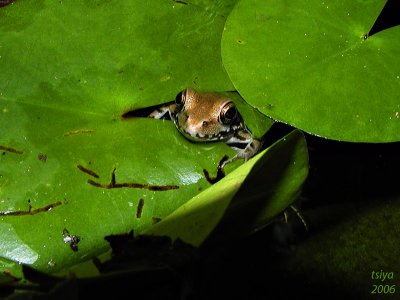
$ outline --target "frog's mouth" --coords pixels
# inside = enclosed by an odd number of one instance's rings
[[[179,132],[188,139],[194,142],[209,142],[222,141],[230,139],[234,134],[235,131],[239,129],[239,126],[232,126],[225,131],[221,131],[216,134],[205,134],[197,132],[193,132],[186,130],[179,125],[178,122],[174,122]]]

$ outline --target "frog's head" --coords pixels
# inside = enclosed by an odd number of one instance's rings
[[[193,141],[200,142],[223,140],[229,139],[237,131],[244,128],[241,116],[237,110],[233,101],[219,94],[213,93],[201,93],[191,89],[186,89],[178,94],[176,97],[174,108],[171,112],[171,116],[178,130],[187,138]]]

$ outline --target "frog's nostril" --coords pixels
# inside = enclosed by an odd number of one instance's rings
[[[203,128],[204,127],[208,126],[209,122],[207,121],[203,121],[202,124]]]

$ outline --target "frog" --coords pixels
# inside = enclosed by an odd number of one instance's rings
[[[222,172],[221,176],[217,175],[216,180],[208,180],[213,184],[224,176],[223,169],[227,164],[239,159],[246,161],[257,154],[262,148],[264,142],[263,137],[256,139],[246,125],[234,101],[229,97],[221,93],[211,92],[200,92],[191,88],[187,88],[177,94],[175,100],[167,103],[158,107],[147,116],[156,119],[171,119],[174,123],[178,131],[187,139],[193,142],[211,142],[222,141],[238,152],[231,158],[223,158],[218,166],[218,172]],[[272,124],[264,118],[260,120],[259,114],[253,112],[253,116],[256,116],[257,121],[262,123],[261,128],[265,129],[269,128]],[[290,204],[290,207],[300,219],[307,231],[308,229],[307,224],[297,208]],[[287,224],[287,211],[285,210],[284,215],[285,221]]]
[[[159,107],[149,114],[148,117],[158,119],[163,119],[168,118],[173,121],[178,131],[187,139],[193,142],[210,142],[223,141],[238,153],[231,158],[226,158],[220,161],[218,168],[223,169],[227,164],[239,159],[246,161],[258,153],[262,147],[262,140],[253,137],[252,133],[247,127],[243,119],[234,102],[228,97],[220,93],[212,92],[200,92],[191,88],[187,88],[178,93],[174,101],[165,104]]]

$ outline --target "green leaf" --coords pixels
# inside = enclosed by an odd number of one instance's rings
[[[55,136],[53,141],[35,146],[35,135],[28,135],[27,144],[19,146],[23,154],[7,152],[1,156],[0,174],[2,179],[1,190],[1,202],[0,231],[3,242],[0,247],[0,256],[30,265],[43,271],[54,271],[98,254],[107,249],[107,244],[103,239],[106,235],[126,232],[132,229],[139,233],[159,219],[163,218],[203,189],[210,185],[203,176],[203,169],[208,169],[212,174],[221,158],[227,152],[231,157],[235,152],[222,143],[207,145],[197,144],[195,147],[178,133],[172,122],[147,119],[139,119],[132,122],[116,122],[112,124],[84,127],[90,129],[92,133],[71,135],[66,137],[61,133]],[[142,188],[130,188],[128,185],[133,183],[166,186],[172,185],[180,188],[163,191],[153,191]],[[69,244],[64,244],[64,227],[73,235],[79,236],[78,251],[72,251]],[[112,182],[111,175],[114,168],[116,185],[123,185],[117,188],[105,188]],[[45,128],[36,127],[37,133],[41,135]],[[147,140],[142,136],[152,136]],[[45,162],[41,156],[46,156]]]
[[[76,3],[42,0],[28,0],[16,2],[0,9],[0,40],[1,98],[2,108],[7,104],[3,101],[22,101],[34,104],[36,100],[46,98],[57,108],[87,110],[91,112],[111,116],[119,115],[121,109],[165,102],[173,99],[178,91],[188,86],[199,87],[210,90],[233,90],[232,85],[223,68],[220,55],[220,40],[225,19],[235,1],[225,1],[224,6],[217,1],[192,1],[186,5],[181,2],[157,0],[150,2],[136,0],[132,1],[80,1]]]
[[[299,131],[295,130],[282,139],[230,173],[223,179],[185,203],[162,221],[147,230],[144,234],[166,235],[183,240],[196,246],[200,245],[219,222],[224,214],[222,223],[218,229],[217,233],[227,236],[236,236],[256,230],[266,225],[285,210],[296,198],[308,173],[308,155],[306,143],[303,134]]]
[[[236,152],[222,143],[208,144],[192,144],[179,134],[171,122],[148,119],[122,119],[121,115],[129,109],[148,106],[172,100],[177,92],[188,85],[210,90],[232,90],[232,85],[223,68],[220,55],[220,39],[225,18],[234,2],[194,1],[187,4],[173,1],[86,1],[72,2],[44,0],[40,1],[26,0],[16,2],[0,9],[0,234],[0,270],[14,270],[2,261],[27,264],[41,271],[54,272],[86,260],[109,249],[103,236],[127,232],[133,229],[137,234],[172,212],[199,192],[210,186],[203,174],[203,168],[214,173],[221,158],[225,155],[233,156]],[[148,190],[145,186],[134,188],[134,184],[164,187],[165,191]],[[69,241],[79,236],[79,241],[75,246]],[[228,171],[239,165],[239,161],[229,166]]]
[[[400,45],[400,26],[393,27],[377,33],[364,40],[364,35],[369,31],[386,1],[382,0],[361,1],[273,0],[266,1],[240,0],[226,21],[222,42],[223,62],[234,85],[246,101],[270,117],[284,122],[311,133],[333,139],[357,142],[391,142],[400,140],[400,104],[398,94],[400,87],[400,61],[398,57]]]

